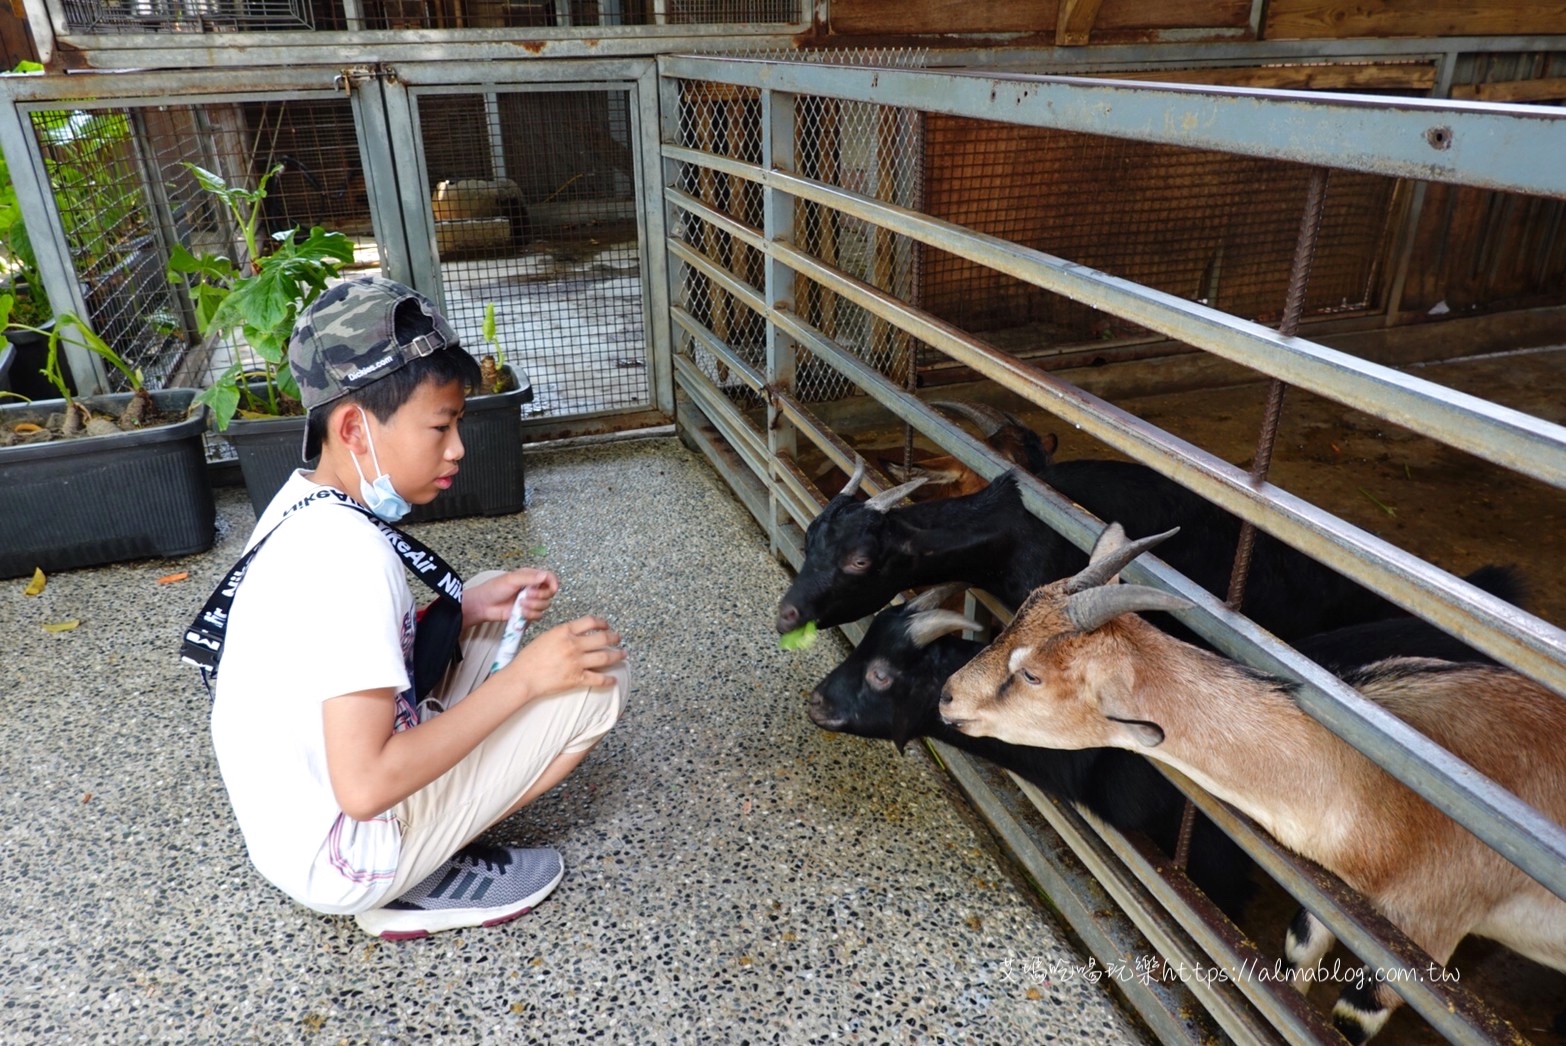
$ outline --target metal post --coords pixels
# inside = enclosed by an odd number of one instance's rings
[[[762,168],[796,172],[796,96],[763,88],[760,93],[762,140]],[[769,458],[774,475],[770,484],[771,520],[768,528],[772,554],[780,554],[779,530],[787,521],[787,508],[779,503],[776,491],[779,454],[787,454],[792,461],[797,455],[797,431],[778,410],[776,403],[769,400],[767,408],[767,434]],[[797,344],[775,324],[769,314],[766,326],[766,378],[768,386],[792,393],[796,385]],[[763,232],[765,241],[793,244],[796,233],[796,210],[793,196],[768,187],[763,195]],[[764,294],[769,313],[795,311],[795,271],[769,252],[764,263]]]

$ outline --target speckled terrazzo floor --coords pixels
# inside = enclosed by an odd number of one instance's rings
[[[567,857],[565,882],[537,911],[509,925],[392,945],[363,936],[350,919],[316,916],[276,893],[249,866],[210,752],[205,691],[175,655],[178,633],[238,551],[255,520],[241,489],[219,490],[220,540],[209,554],[55,574],[41,597],[24,597],[25,579],[0,581],[0,624],[11,648],[0,670],[0,833],[6,917],[0,930],[0,1040],[15,1041],[794,1043],[830,1042],[1094,1043],[1143,1041],[1137,1028],[1099,987],[1069,976],[1039,985],[1020,972],[1044,963],[1065,970],[1082,961],[1041,908],[1019,892],[923,753],[821,732],[803,716],[802,695],[848,648],[834,632],[805,653],[780,653],[771,626],[773,603],[788,579],[751,519],[707,464],[670,437],[529,452],[529,511],[518,516],[424,524],[417,533],[465,572],[522,562],[529,551],[561,575],[564,588],[548,621],[600,611],[625,634],[633,663],[633,697],[623,721],[567,783],[491,833],[496,840],[557,845]],[[43,623],[80,618],[76,630],[52,635]],[[158,577],[185,569],[190,580],[159,586]]]

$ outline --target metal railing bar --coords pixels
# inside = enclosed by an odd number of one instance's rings
[[[1215,824],[1232,837],[1248,842],[1245,848],[1261,869],[1322,921],[1348,950],[1372,966],[1384,970],[1413,971],[1409,980],[1388,984],[1442,1034],[1455,1042],[1470,1041],[1476,1032],[1492,1043],[1523,1041],[1514,1028],[1491,1010],[1482,1000],[1455,981],[1447,985],[1430,981],[1432,958],[1359,895],[1332,872],[1286,849],[1250,819],[1209,794],[1174,769],[1156,764]]]
[[[1011,772],[1011,778],[1056,832],[1061,835],[1123,908],[1123,873],[1117,865],[1126,869],[1197,946],[1198,955],[1191,955],[1189,948],[1168,950],[1161,944],[1159,928],[1147,926],[1131,911],[1132,918],[1166,958],[1185,964],[1176,976],[1209,1004],[1209,1009],[1237,1042],[1255,1042],[1261,1035],[1250,1018],[1235,1026],[1236,1017],[1252,1017],[1227,999],[1211,1000],[1204,988],[1218,981],[1202,972],[1213,967],[1236,970],[1263,965],[1261,951],[1220,914],[1187,880],[1187,887],[1210,912],[1209,918],[1222,919],[1229,933],[1215,930],[1125,836],[1107,824],[1047,794],[1025,779]],[[1258,980],[1232,976],[1223,980],[1233,985],[1290,1042],[1337,1042],[1339,1035],[1294,989],[1272,990]],[[1224,1005],[1221,1011],[1213,1007],[1214,1000]],[[1202,962],[1202,954],[1211,959],[1211,964]]]
[[[761,292],[720,266],[714,264],[713,260],[683,241],[670,240],[667,245],[670,253],[692,268],[718,283],[732,296],[739,299],[754,312],[761,315],[765,314],[765,299]]]
[[[960,751],[943,745],[937,753],[954,781],[1093,955],[1106,962],[1116,958],[1133,962],[1147,942],[1136,921],[1121,913],[1107,914],[1089,891],[1108,889],[1089,873],[1084,883],[1083,871],[1062,860],[1057,846],[1044,846],[1036,829],[1020,820],[1003,796],[991,787],[974,759]],[[1134,979],[1116,982],[1133,1009],[1145,1020],[1161,1042],[1205,1043],[1211,1039],[1190,1024],[1189,1009],[1179,1001],[1194,996],[1187,985],[1171,985]],[[1121,881],[1122,906],[1129,912],[1134,911],[1151,925],[1156,925],[1163,915],[1138,883]],[[1170,933],[1165,943],[1179,938]],[[1187,949],[1175,948],[1178,955]]]
[[[762,232],[676,188],[666,186],[664,193],[666,200],[676,205],[682,210],[696,216],[728,233],[759,252],[764,250],[764,237]]]
[[[739,376],[753,390],[759,393],[765,388],[764,378],[752,365],[744,360],[697,319],[680,306],[670,306],[671,317],[678,326],[692,337],[702,348],[721,360],[731,371]]]
[[[1537,156],[1566,155],[1566,112],[1553,107],[1350,94],[1052,76],[990,70],[922,70],[779,62],[760,59],[683,56],[660,64],[665,75],[1023,125],[1136,140],[1378,174],[1566,198],[1566,165],[1538,163]]]

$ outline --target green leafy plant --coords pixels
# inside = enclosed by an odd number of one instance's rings
[[[482,330],[483,339],[491,351],[480,359],[481,383],[481,391],[487,393],[498,393],[506,391],[512,385],[511,376],[506,370],[506,363],[503,347],[497,333],[495,307],[493,303],[488,303],[485,308]]]
[[[194,401],[210,406],[217,429],[223,430],[241,409],[260,415],[286,414],[286,399],[297,401],[300,392],[286,363],[288,340],[297,317],[353,259],[353,243],[343,234],[316,226],[300,241],[298,227],[274,234],[271,252],[262,255],[257,230],[269,181],[283,169],[279,164],[260,177],[254,190],[232,185],[213,172],[186,162],[202,188],[222,201],[237,222],[249,262],[242,267],[226,256],[215,254],[194,255],[181,244],[172,249],[168,272],[169,282],[185,284],[190,292],[200,334],[218,340],[240,334],[261,363],[260,371],[248,371],[239,355]],[[250,389],[252,378],[264,387],[259,396]]]
[[[9,294],[0,294],[0,328],[7,332],[22,330],[47,336],[47,356],[43,373],[46,379],[59,393],[66,404],[65,434],[72,435],[83,429],[93,417],[72,393],[63,368],[61,345],[68,342],[87,349],[102,358],[121,373],[132,390],[132,400],[127,404],[120,425],[139,427],[153,411],[150,392],[145,388],[141,369],[132,367],[81,319],[73,313],[59,313],[52,328],[46,330],[10,320],[15,299]]]

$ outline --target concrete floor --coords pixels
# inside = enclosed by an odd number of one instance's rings
[[[806,652],[780,653],[771,625],[774,601],[788,579],[749,516],[703,462],[669,437],[529,454],[529,511],[516,516],[423,524],[417,533],[463,571],[535,561],[560,573],[564,587],[549,621],[601,611],[627,636],[634,688],[627,716],[570,781],[494,831],[495,841],[559,846],[569,865],[562,887],[534,913],[505,926],[392,945],[364,936],[349,919],[314,915],[285,899],[250,868],[211,755],[205,691],[176,655],[178,634],[238,552],[255,519],[240,488],[219,490],[220,540],[204,555],[56,574],[40,597],[24,597],[22,578],[0,584],[0,622],[11,641],[0,708],[0,826],[8,917],[0,934],[0,1039],[17,1043],[152,1040],[357,1042],[454,1041],[1097,1043],[1141,1042],[1141,1033],[1102,989],[1073,972],[1084,960],[1040,907],[1015,886],[924,754],[819,731],[802,714],[803,695],[848,649],[834,633]],[[41,626],[69,618],[81,626],[56,635]],[[190,579],[160,586],[156,579],[180,570]]]

